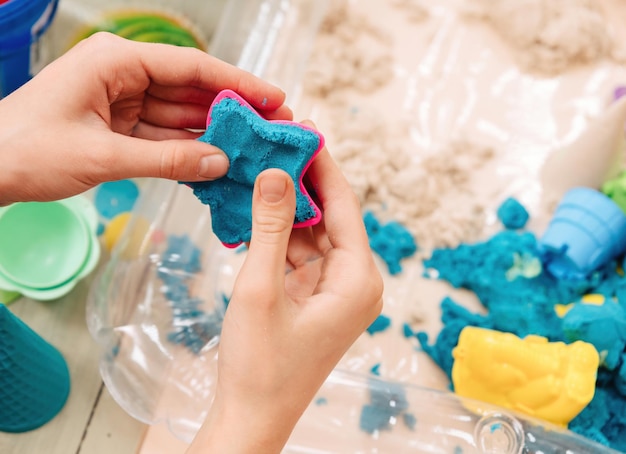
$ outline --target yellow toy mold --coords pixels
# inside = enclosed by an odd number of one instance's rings
[[[455,361],[452,370],[452,380],[457,394],[504,407],[563,426],[567,425],[593,398],[600,356],[591,344],[579,340],[569,345],[562,342],[549,342],[545,337],[530,335],[522,339],[513,334],[469,326],[462,330],[457,347],[452,352]]]

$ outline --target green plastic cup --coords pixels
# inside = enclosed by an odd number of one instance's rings
[[[37,289],[44,289],[58,286],[72,279],[81,268],[89,253],[90,243],[88,230],[85,224],[75,212],[60,202],[30,202],[13,204],[0,212],[0,272],[8,279],[21,286]]]

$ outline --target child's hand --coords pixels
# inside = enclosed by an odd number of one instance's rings
[[[208,418],[188,453],[212,452],[227,453],[280,453],[295,424],[329,374],[349,347],[379,314],[382,306],[382,279],[373,261],[357,198],[325,148],[313,162],[308,172],[321,203],[324,216],[320,224],[311,228],[292,229],[295,206],[295,195],[292,181],[284,172],[274,169],[263,172],[257,179],[253,201],[253,233],[247,257],[238,277],[225,317],[219,349],[217,392]]]
[[[217,178],[226,174],[229,162],[221,150],[193,139],[199,135],[187,129],[204,129],[207,113],[215,94],[226,88],[235,90],[269,118],[291,119],[291,111],[283,104],[285,96],[281,90],[243,71],[214,58],[199,50],[166,45],[133,42],[105,33],[99,33],[83,41],[44,69],[31,81],[0,102],[0,206],[17,201],[41,201],[63,198],[80,193],[101,182],[134,177],[158,177],[188,181],[198,181]]]

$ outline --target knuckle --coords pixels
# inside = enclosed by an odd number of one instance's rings
[[[160,154],[160,161],[159,174],[161,178],[170,179],[175,179],[180,172],[180,170],[184,168],[186,160],[185,157],[186,155],[180,144],[168,142],[167,146],[164,142]]]
[[[92,48],[98,49],[107,48],[114,45],[118,45],[121,40],[121,38],[117,36],[112,33],[104,31],[98,31],[77,44],[83,48],[87,48],[93,50]]]

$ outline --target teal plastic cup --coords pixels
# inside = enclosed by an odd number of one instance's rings
[[[22,287],[38,289],[46,289],[59,286],[71,280],[81,269],[90,252],[90,241],[88,228],[76,212],[60,202],[30,202],[15,204],[3,209],[0,215],[0,272],[4,278]]]
[[[70,375],[66,361],[58,350],[42,338],[8,310],[5,305],[0,305],[0,432],[23,432],[35,429],[48,422],[64,407],[70,392]]]

